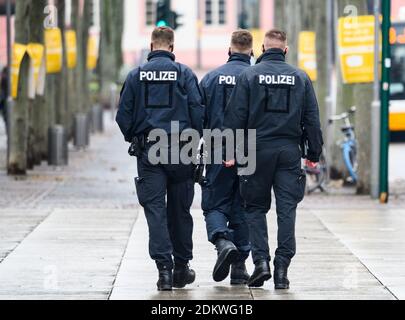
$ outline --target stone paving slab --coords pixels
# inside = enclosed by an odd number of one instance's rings
[[[37,210],[9,209],[5,210],[3,208],[0,212],[0,262],[6,258],[8,254],[14,250],[19,244],[22,241],[49,215],[49,211]]]
[[[405,209],[387,209],[383,210],[314,210],[315,214],[319,217],[327,228],[336,235],[383,284],[399,299],[405,300]]]
[[[14,297],[33,299],[85,299],[92,298],[107,299],[110,293],[137,214],[128,210],[55,210],[46,220],[27,237],[20,244],[0,265],[0,299],[10,299]]]
[[[147,229],[146,220],[141,212],[134,229],[111,296],[112,300],[180,300],[184,299],[195,300],[284,300],[299,299],[319,300],[332,299],[391,300],[395,298],[340,241],[340,240],[324,227],[317,217],[307,210],[300,210],[297,236],[299,253],[292,266],[290,276],[293,288],[289,291],[275,292],[270,281],[264,289],[251,290],[245,287],[239,287],[233,288],[228,284],[228,280],[220,284],[214,283],[211,277],[213,267],[215,263],[215,253],[212,246],[206,239],[204,222],[200,211],[194,209],[195,227],[195,258],[191,266],[197,271],[198,277],[196,283],[184,290],[177,290],[172,293],[157,293],[156,288],[157,272],[154,264],[148,257]],[[274,249],[276,230],[275,214],[273,212],[269,218],[271,241]],[[249,260],[249,270],[254,268]]]

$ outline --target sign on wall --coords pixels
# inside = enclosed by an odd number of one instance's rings
[[[13,45],[12,64],[11,72],[12,92],[12,99],[16,99],[18,95],[18,90],[19,80],[20,70],[21,64],[25,55],[27,51],[27,46],[22,44],[16,43]]]
[[[27,45],[27,52],[30,58],[29,84],[29,90],[28,94],[29,98],[35,98],[35,95],[38,94],[42,95],[43,91],[42,89],[44,81],[45,76],[44,67],[44,53],[45,49],[44,45],[37,43],[31,43]]]
[[[98,48],[97,37],[93,35],[90,35],[88,41],[88,45],[87,64],[87,69],[89,70],[93,70],[95,69],[97,65],[98,55]]]
[[[316,33],[311,31],[303,31],[299,33],[298,47],[299,51],[298,52],[298,61],[299,67],[306,72],[312,81],[317,81],[317,66],[316,43]]]
[[[63,47],[62,46],[62,36],[60,28],[54,28],[52,29],[46,29],[45,32],[46,59],[46,67],[47,73],[56,73],[61,72],[62,68]]]
[[[374,81],[374,68],[375,20],[374,16],[359,16],[355,18],[339,18],[338,39],[339,53],[344,84],[345,83],[349,84],[354,83],[368,83]]]
[[[75,68],[77,64],[77,41],[76,32],[73,30],[67,30],[65,33],[65,38],[67,54],[67,66],[70,70],[71,69]]]

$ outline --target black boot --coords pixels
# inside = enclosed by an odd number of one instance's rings
[[[231,285],[245,285],[249,282],[250,276],[247,271],[245,262],[244,261],[242,262],[238,262],[233,264],[231,268]]]
[[[259,288],[263,286],[265,282],[271,279],[272,277],[271,273],[270,264],[268,261],[260,261],[255,264],[255,270],[248,283],[249,287],[255,288]]]
[[[171,270],[167,269],[161,269],[163,270],[159,270],[159,279],[157,285],[158,291],[172,291],[173,287],[173,275]]]
[[[275,288],[277,290],[286,290],[290,289],[290,282],[288,278],[288,264],[276,260],[274,264],[275,266],[274,278]]]
[[[196,278],[196,274],[194,270],[190,269],[189,265],[187,263],[186,265],[182,264],[176,264],[175,267],[173,275],[173,287],[176,288],[181,289],[185,287],[187,285],[193,284]]]
[[[224,280],[228,277],[230,270],[231,265],[238,260],[239,256],[239,252],[235,245],[230,241],[221,238],[216,241],[216,246],[218,253],[218,258],[213,273],[213,277],[214,281],[219,282]]]

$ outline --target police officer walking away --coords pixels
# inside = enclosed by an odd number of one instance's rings
[[[151,257],[156,263],[159,273],[159,280],[157,284],[159,291],[170,291],[173,287],[182,288],[194,282],[196,275],[194,271],[189,268],[189,263],[192,259],[193,244],[192,240],[193,226],[193,220],[190,211],[194,196],[193,166],[175,163],[152,165],[148,157],[148,152],[153,145],[149,138],[150,130],[159,129],[164,130],[168,135],[170,144],[180,143],[172,137],[188,129],[196,129],[202,134],[204,115],[204,110],[196,76],[188,67],[175,62],[174,47],[174,33],[172,29],[165,27],[155,28],[152,34],[151,52],[148,57],[148,62],[130,73],[123,88],[120,100],[117,121],[127,141],[132,143],[130,154],[137,156],[139,178],[135,179],[139,201],[144,209],[149,228],[150,239],[149,248]],[[172,132],[172,128],[178,127],[177,132]],[[176,122],[178,126],[171,126],[172,122]]]
[[[268,230],[266,216],[271,207],[271,192],[273,188],[276,200],[278,223],[278,248],[275,255],[274,264],[275,268],[274,281],[276,289],[289,289],[288,269],[296,251],[295,227],[297,206],[304,199],[306,178],[301,168],[303,152],[301,145],[302,139],[308,147],[306,156],[309,162],[318,163],[323,144],[318,105],[311,81],[306,73],[286,63],[285,58],[288,51],[286,34],[279,30],[271,30],[266,35],[263,47],[264,54],[258,59],[256,66],[248,69],[240,76],[229,102],[225,116],[224,127],[234,129],[256,129],[257,139],[257,170],[252,176],[241,176],[241,193],[247,212],[247,220],[249,225],[253,259],[255,264],[255,270],[248,283],[250,287],[261,287],[271,278]],[[226,165],[232,165],[234,161],[230,160]]]
[[[236,167],[228,168],[221,164],[213,164],[207,166],[206,182],[203,186],[202,205],[204,212],[209,241],[215,245],[218,252],[218,259],[213,272],[213,277],[216,282],[224,281],[228,276],[232,265],[231,280],[231,285],[246,285],[250,277],[247,272],[245,262],[250,253],[249,230],[247,224],[239,190],[239,180]],[[241,30],[233,33],[229,53],[230,58],[226,64],[207,74],[203,79],[200,85],[206,108],[206,114],[205,129],[222,129],[225,109],[236,82],[237,77],[245,70],[251,66],[253,38],[249,31]],[[218,149],[222,151],[221,144]],[[215,151],[209,153],[215,154]]]

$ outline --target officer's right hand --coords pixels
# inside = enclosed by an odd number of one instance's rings
[[[318,167],[318,163],[311,162],[310,160],[306,160],[305,162],[305,166],[310,169],[316,169]]]

